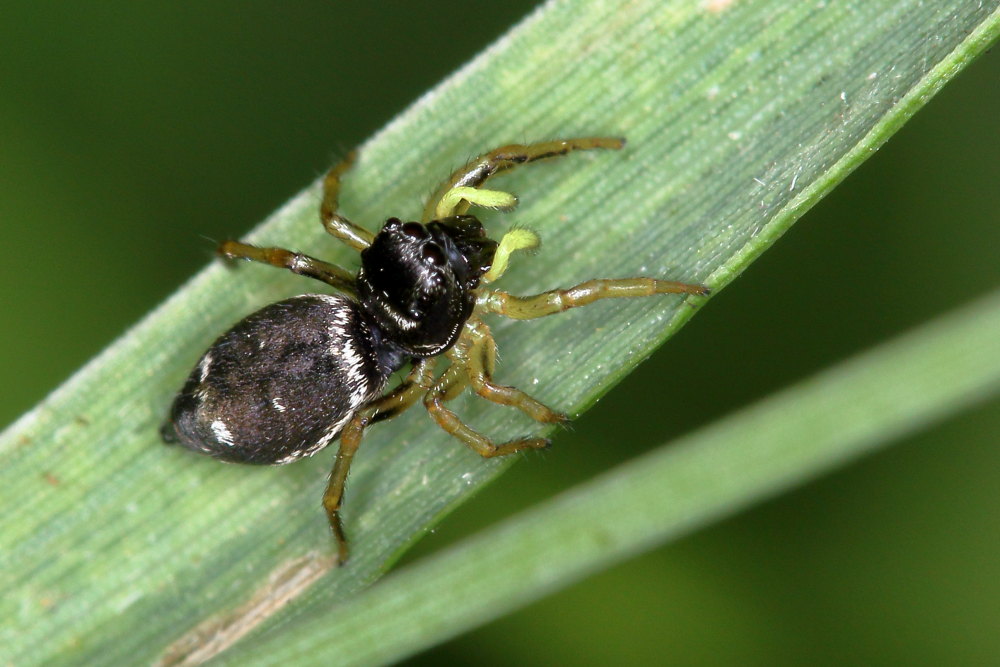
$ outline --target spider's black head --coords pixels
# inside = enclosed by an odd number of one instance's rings
[[[361,253],[362,267],[356,279],[361,306],[387,340],[412,357],[427,357],[442,353],[454,343],[472,311],[475,299],[471,291],[478,286],[480,278],[491,266],[497,243],[487,237],[481,224],[474,216],[455,216],[425,224],[389,219],[368,248]]]

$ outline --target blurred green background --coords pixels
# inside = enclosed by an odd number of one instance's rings
[[[284,3],[280,6],[227,0],[210,3],[5,3],[0,28],[0,214],[3,228],[0,425],[11,423],[213,257],[214,239],[239,236],[529,11],[534,2],[469,3]],[[994,401],[809,486],[626,564],[420,657],[429,664],[643,664],[655,661],[731,664],[832,663],[1000,664],[1000,401]],[[969,69],[676,337],[539,456],[531,456],[447,520],[414,550],[411,559],[793,382],[1000,285],[1000,130],[1000,53],[993,51]]]

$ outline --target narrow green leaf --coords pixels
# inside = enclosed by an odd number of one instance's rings
[[[475,152],[513,141],[591,134],[625,135],[631,142],[624,152],[580,155],[513,173],[497,182],[522,198],[514,214],[483,216],[493,231],[515,222],[539,230],[546,242],[537,256],[519,260],[501,286],[515,292],[530,292],[601,276],[655,275],[725,285],[914,112],[929,96],[993,41],[997,33],[997,2],[890,0],[820,3],[687,1],[587,2],[550,2],[490,49],[425,97],[363,147],[359,165],[346,181],[343,202],[346,214],[372,227],[389,215],[415,216],[438,180]],[[156,431],[171,397],[202,350],[228,325],[267,302],[316,287],[262,266],[231,270],[215,263],[0,437],[0,497],[7,511],[0,519],[0,663],[175,661],[208,657],[266,621],[271,637],[306,612],[316,613],[367,585],[433,522],[509,463],[485,462],[451,442],[418,411],[373,429],[351,475],[345,514],[355,553],[349,567],[329,573],[330,538],[318,503],[332,452],[281,470],[226,466],[160,445]],[[500,324],[495,328],[503,355],[500,377],[571,413],[582,411],[693,314],[691,304],[669,297],[602,305],[537,322]],[[258,242],[294,247],[353,268],[357,258],[324,235],[316,219],[317,191],[314,186],[290,201],[252,236]],[[478,401],[460,400],[455,409],[488,432],[532,431],[536,426]]]
[[[703,525],[824,471],[837,464],[1000,392],[1000,295],[999,290],[989,298],[863,354],[708,427],[628,463],[446,551],[399,572],[327,613],[308,616],[280,634],[252,641],[224,657],[227,664],[245,664],[249,656],[263,656],[256,664],[295,664],[305,659],[358,665],[390,662],[439,642],[524,605],[597,570]]]

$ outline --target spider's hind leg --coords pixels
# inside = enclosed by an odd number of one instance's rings
[[[323,503],[338,549],[338,565],[343,565],[348,557],[348,545],[340,514],[345,485],[351,463],[360,443],[366,427],[375,422],[398,415],[414,404],[430,384],[433,377],[434,359],[426,359],[414,363],[413,368],[402,383],[391,391],[362,408],[345,426],[340,435],[340,445],[323,499]]]
[[[585,137],[562,140],[556,140],[523,145],[515,144],[504,146],[477,157],[453,173],[437,190],[426,204],[422,218],[424,222],[466,213],[470,204],[503,209],[512,207],[517,201],[513,195],[497,191],[483,190],[476,192],[491,176],[529,162],[563,155],[578,150],[603,149],[621,149],[624,145],[624,138]]]

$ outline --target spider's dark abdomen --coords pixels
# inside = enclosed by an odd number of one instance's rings
[[[270,305],[245,318],[215,342],[198,363],[174,403],[163,434],[189,448],[228,462],[282,464],[313,454],[332,442],[357,409],[381,393],[389,376],[404,363],[403,355],[380,343],[380,334],[365,322],[356,303],[342,296],[304,295]]]

